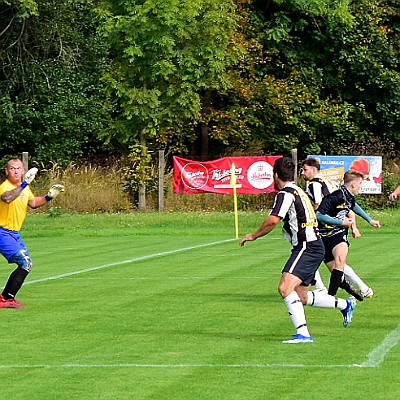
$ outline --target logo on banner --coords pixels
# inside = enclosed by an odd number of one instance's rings
[[[247,173],[247,177],[248,181],[254,188],[259,189],[265,189],[273,183],[273,167],[268,163],[263,161],[259,161],[252,164],[249,168]]]
[[[199,163],[187,163],[182,169],[181,175],[183,184],[191,189],[201,189],[207,184],[208,180],[208,170],[203,164]]]

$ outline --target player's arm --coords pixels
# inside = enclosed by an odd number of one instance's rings
[[[354,238],[358,238],[361,237],[361,233],[360,233],[358,228],[356,224],[356,216],[354,212],[354,211],[351,210],[348,214],[348,216],[352,221],[353,219],[353,224],[351,225],[352,235]]]
[[[314,210],[317,210],[322,201],[323,197],[322,192],[322,185],[318,182],[311,182],[310,185],[310,191],[312,194],[311,202],[312,202]]]
[[[33,209],[39,208],[56,197],[61,193],[65,191],[64,185],[56,184],[49,189],[48,193],[44,196],[39,197],[35,197],[28,201],[28,205]]]
[[[33,209],[39,208],[40,207],[47,203],[47,201],[45,197],[43,196],[39,197],[35,197],[29,201],[28,202],[29,207]]]
[[[331,216],[327,214],[323,214],[323,213],[317,210],[316,212],[316,216],[318,220],[326,225],[331,226],[339,226],[343,227],[348,228],[353,224],[353,220],[349,218],[341,219],[335,217],[331,217]]]
[[[389,195],[389,199],[390,201],[394,201],[400,194],[400,185]]]
[[[15,200],[21,193],[23,189],[21,186],[22,185],[20,185],[15,188],[9,191],[7,191],[1,194],[1,200],[6,203],[8,204]]]
[[[356,202],[354,208],[353,206],[353,211],[358,215],[368,222],[371,225],[377,228],[380,228],[380,222],[376,220],[373,220]]]
[[[336,217],[337,211],[336,207],[343,202],[342,194],[340,191],[336,191],[326,196],[322,200],[322,201],[316,213],[316,216],[319,221],[328,226],[338,226],[348,228],[351,226],[354,221],[352,219],[348,218],[341,219]]]
[[[306,192],[309,198],[314,209],[315,210],[317,210],[322,199],[322,194],[321,192],[321,197],[317,203],[316,198],[317,197],[316,192],[319,189],[316,189],[318,185],[316,185],[316,182],[311,182],[307,185],[307,189]]]
[[[260,237],[261,237],[267,234],[272,231],[281,220],[281,217],[274,215],[270,214],[263,222],[261,225],[258,229],[258,230],[251,234],[246,234],[240,241],[240,246],[242,246],[248,241],[253,241]]]

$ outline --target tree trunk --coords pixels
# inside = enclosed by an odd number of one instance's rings
[[[207,160],[209,151],[208,147],[209,143],[209,129],[206,123],[200,123],[201,146],[201,160]]]

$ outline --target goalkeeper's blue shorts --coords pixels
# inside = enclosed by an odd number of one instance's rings
[[[26,255],[27,254],[27,250],[24,244],[21,239],[19,232],[6,229],[0,227],[0,252],[9,262],[13,255],[21,250],[25,250]]]

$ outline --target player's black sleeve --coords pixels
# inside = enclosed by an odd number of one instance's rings
[[[341,190],[337,190],[323,198],[321,203],[318,208],[318,212],[321,214],[325,214],[334,217],[337,215],[337,207],[341,204],[343,203],[343,194]]]

